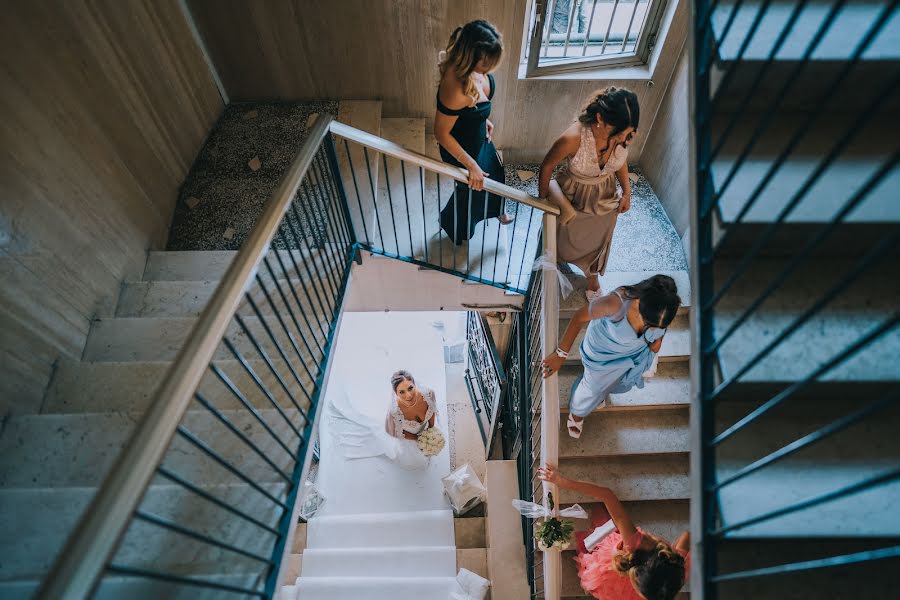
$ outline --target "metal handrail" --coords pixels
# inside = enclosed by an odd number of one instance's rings
[[[276,188],[257,223],[238,252],[168,371],[148,410],[80,520],[36,596],[48,599],[87,597],[106,566],[167,449],[203,375],[238,308],[247,286],[251,284],[289,206],[319,147],[333,124],[333,116],[322,116],[314,124],[307,139]]]
[[[407,149],[397,144],[340,122],[332,121],[330,127],[330,132],[378,152],[404,161],[408,161],[438,174],[446,176],[463,183],[468,182],[468,171],[431,158],[419,153]],[[484,179],[484,189],[489,192],[552,215],[559,216],[560,212],[558,208],[548,203],[543,202],[520,190],[490,179]]]

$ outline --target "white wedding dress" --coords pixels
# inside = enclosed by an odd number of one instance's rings
[[[420,387],[428,406],[425,419],[421,422],[404,419],[403,415],[392,396],[383,420],[374,419],[360,412],[354,408],[346,392],[338,395],[330,405],[329,417],[331,421],[331,429],[339,446],[347,459],[359,459],[383,456],[405,469],[424,469],[429,463],[429,459],[421,452],[415,440],[409,440],[402,436],[404,431],[418,435],[426,429],[431,416],[435,415],[435,426],[438,421],[438,411],[434,393],[431,389]]]

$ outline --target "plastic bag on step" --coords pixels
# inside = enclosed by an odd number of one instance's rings
[[[512,506],[523,516],[535,519],[553,516],[552,511],[540,504],[518,499],[512,499]],[[589,518],[587,513],[580,505],[576,504],[570,507],[560,510],[558,516],[579,519],[585,519]]]
[[[470,465],[466,464],[442,479],[444,493],[457,516],[464,514],[482,502],[486,497],[487,491],[482,483]]]
[[[300,495],[301,502],[298,516],[305,520],[312,518],[325,502],[325,498],[312,481],[307,480],[303,483]]]
[[[566,275],[560,271],[557,262],[549,253],[545,253],[536,259],[532,266],[532,271],[547,269],[554,271],[556,273],[560,288],[560,293],[563,298],[567,298],[573,291],[573,286]]]

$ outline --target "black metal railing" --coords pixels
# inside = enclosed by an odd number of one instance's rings
[[[849,1],[818,3],[814,28],[796,27],[812,4],[802,0],[790,3],[790,11],[771,21],[772,2],[742,6],[743,2],[694,1],[693,77],[696,193],[694,211],[697,235],[693,268],[698,299],[698,409],[700,482],[700,510],[702,594],[704,598],[727,597],[721,586],[811,570],[831,570],[900,556],[900,540],[879,541],[882,547],[856,552],[835,551],[820,559],[792,562],[789,556],[772,559],[778,563],[764,568],[725,567],[721,562],[723,547],[733,536],[749,528],[900,481],[900,468],[887,468],[771,508],[730,520],[723,513],[722,492],[814,446],[825,446],[850,427],[876,422],[900,403],[900,373],[866,382],[872,398],[847,402],[843,413],[773,450],[759,441],[754,460],[722,470],[721,458],[734,438],[781,410],[833,385],[833,374],[877,344],[897,335],[900,313],[893,305],[846,343],[838,341],[802,374],[763,381],[749,377],[778,352],[793,346],[804,356],[797,333],[815,322],[849,290],[864,294],[873,284],[872,272],[895,265],[900,245],[900,224],[889,203],[866,220],[853,219],[855,210],[872,207],[898,169],[900,141],[885,129],[880,152],[852,158],[868,170],[831,205],[816,205],[823,182],[835,182],[836,166],[852,145],[871,144],[880,124],[895,114],[900,83],[900,52],[884,57],[875,45],[897,19],[898,1],[867,3],[868,25],[856,35],[847,37]],[[817,256],[834,257],[834,247],[849,267],[830,269],[816,292],[803,291],[805,306],[756,348],[746,349],[739,364],[723,364],[722,349],[755,323],[764,305],[769,308]],[[799,94],[808,102],[787,131],[779,131],[775,149],[776,120]],[[798,157],[805,168],[791,186],[772,186]],[[796,223],[803,223],[802,236],[788,252],[773,251],[773,242],[794,234]],[[753,266],[766,258],[777,265],[770,276],[748,283]],[[849,98],[846,92],[872,64],[879,69],[878,76]],[[823,120],[829,121],[835,132],[823,145],[812,141]],[[723,403],[743,399],[746,413],[736,418],[722,410]],[[815,218],[793,219],[801,206],[817,206]],[[895,356],[871,357],[871,365],[897,364]],[[730,294],[740,289],[741,306],[725,308]],[[852,248],[841,246],[847,231],[855,231]],[[805,537],[803,531],[784,530],[782,538]],[[758,215],[758,203],[774,208],[761,220]],[[839,37],[843,41],[839,52],[827,46]],[[764,154],[764,169],[749,172],[760,158]],[[798,82],[809,81],[812,73],[816,81],[804,90]],[[895,518],[887,512],[864,517]],[[749,133],[746,139],[737,134],[743,126]],[[760,52],[760,38],[769,44]]]
[[[542,459],[541,445],[542,427],[542,382],[541,371],[538,366],[543,358],[542,353],[543,271],[537,271],[531,281],[526,296],[524,310],[516,314],[511,334],[506,367],[510,382],[503,400],[502,421],[503,459],[517,461],[519,488],[519,497],[538,503],[542,502],[543,488],[536,475]],[[546,598],[544,586],[543,554],[536,546],[533,531],[534,519],[522,516],[523,537],[526,553],[526,565],[532,598]]]
[[[468,357],[468,365],[465,371],[465,380],[487,456],[494,439],[494,431],[497,421],[500,400],[507,384],[507,379],[493,336],[484,316],[476,311],[468,311],[466,333]]]
[[[154,585],[160,597],[172,596],[179,590],[269,598],[275,593],[279,569],[293,523],[295,503],[311,458],[313,433],[330,353],[355,251],[353,227],[345,207],[327,118],[318,123],[274,193],[259,222],[242,247],[176,359],[146,416],[93,501],[37,597],[46,598],[85,597],[94,593],[128,596],[128,587]]]
[[[344,124],[335,123],[332,130],[336,135],[350,218],[354,224],[359,248],[367,251],[458,276],[464,279],[524,294],[531,274],[531,263],[538,245],[543,213],[559,214],[557,209],[503,183],[486,180],[485,190],[499,197],[512,223],[504,225],[488,213],[489,202],[479,201],[478,193],[465,186],[465,172]],[[446,206],[448,210],[442,226],[441,215]]]

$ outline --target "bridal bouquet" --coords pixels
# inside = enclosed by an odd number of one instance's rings
[[[548,507],[546,508],[540,504],[516,499],[512,501],[514,507],[524,516],[538,519],[534,525],[534,536],[539,549],[543,551],[554,550],[565,550],[570,546],[574,525],[573,521],[559,518],[561,516],[576,518],[588,518],[587,513],[577,504],[557,512],[555,506],[552,493],[548,493]]]
[[[445,445],[445,441],[442,431],[437,427],[432,427],[427,429],[418,436],[417,441],[418,447],[426,457],[430,457],[435,456],[441,452]]]

